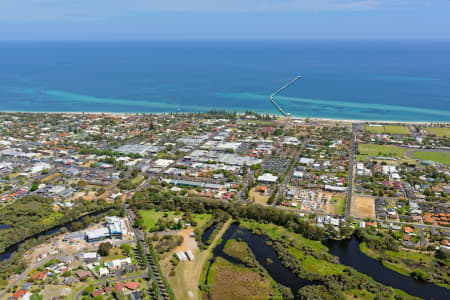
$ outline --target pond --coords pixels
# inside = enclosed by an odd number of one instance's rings
[[[354,268],[360,272],[365,274],[371,277],[375,280],[385,285],[402,290],[411,295],[425,299],[432,299],[439,300],[450,299],[450,290],[436,285],[415,279],[411,277],[402,275],[387,268],[378,261],[367,256],[360,251],[359,243],[354,235],[351,239],[341,240],[334,240],[328,239],[323,242],[329,249],[329,253],[339,257],[340,263]]]
[[[12,228],[8,225],[6,224],[0,224],[0,230],[2,230]]]
[[[229,256],[223,252],[224,246],[229,239],[238,239],[246,242],[256,258],[259,264],[265,268],[269,274],[276,282],[289,288],[290,288],[295,298],[298,299],[297,293],[299,289],[307,285],[313,285],[317,283],[308,280],[302,279],[295,275],[288,269],[284,267],[278,257],[276,252],[272,247],[267,245],[268,237],[264,235],[256,235],[244,228],[239,227],[237,224],[232,224],[223,235],[222,242],[213,249],[213,256],[210,261],[210,267],[218,256],[222,257],[233,263],[242,264],[242,262],[234,258]],[[270,265],[266,264],[266,260],[268,257],[273,261]],[[209,268],[207,274],[209,273]]]
[[[201,238],[202,244],[203,242],[204,246],[209,239],[211,235],[215,229],[217,225],[215,224],[209,227],[205,230],[204,231]]]

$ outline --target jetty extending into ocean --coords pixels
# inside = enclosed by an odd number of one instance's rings
[[[275,107],[279,110],[282,115],[286,117],[290,116],[290,114],[285,112],[278,104],[274,99],[275,96],[284,90],[295,82],[302,77],[300,76],[296,76],[296,77],[287,83],[279,89],[273,93],[270,97],[271,102],[273,103]]]

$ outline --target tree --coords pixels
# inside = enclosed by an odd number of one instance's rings
[[[84,289],[83,294],[84,295],[90,295],[93,291],[93,287],[94,286],[90,285]]]
[[[112,247],[112,244],[109,242],[104,242],[99,245],[98,252],[101,256],[108,256],[110,251]]]
[[[123,255],[128,256],[130,255],[131,251],[131,246],[128,244],[122,244],[120,247],[122,251]]]

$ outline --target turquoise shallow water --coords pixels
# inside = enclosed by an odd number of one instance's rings
[[[224,109],[241,112],[248,109],[261,112],[278,113],[269,100],[270,94],[297,75],[303,75],[302,79],[278,95],[277,101],[285,110],[296,116],[347,119],[415,121],[450,121],[450,42],[193,42],[0,42],[0,110],[5,111],[149,112],[190,111],[207,111],[211,109]]]

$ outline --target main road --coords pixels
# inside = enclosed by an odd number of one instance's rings
[[[354,177],[353,179],[354,171],[355,154],[356,150],[356,138],[357,126],[356,124],[352,124],[352,141],[350,153],[350,159],[349,172],[348,181],[349,183],[347,193],[347,203],[346,207],[345,216],[348,217],[351,215],[351,206],[353,190],[353,185]]]

